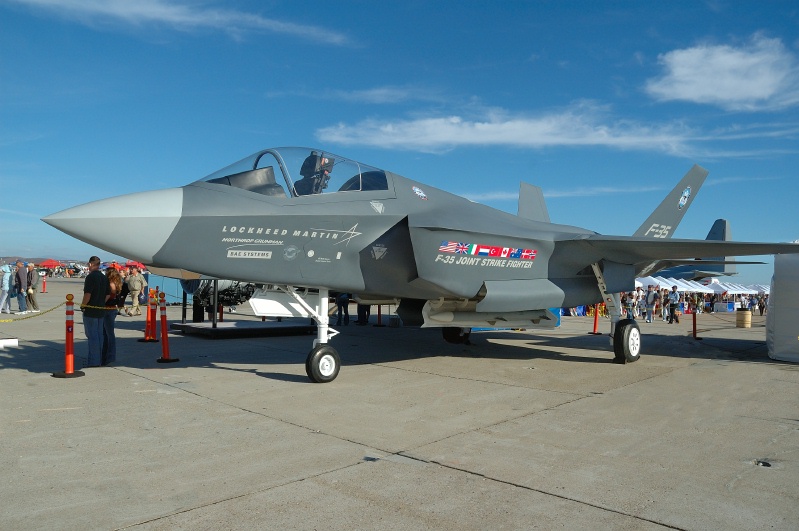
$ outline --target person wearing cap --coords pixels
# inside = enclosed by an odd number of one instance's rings
[[[35,263],[29,262],[27,266],[27,272],[28,288],[26,294],[26,304],[32,313],[39,313],[40,311],[37,299],[37,295],[41,282],[41,278],[38,272],[35,268]]]
[[[679,310],[679,306],[681,295],[677,290],[678,289],[676,285],[672,286],[672,291],[668,293],[669,307],[669,319],[668,323],[671,324],[675,321],[679,324],[679,315],[677,315],[677,311]]]
[[[132,300],[132,307],[126,311],[127,316],[141,315],[141,312],[139,298],[139,294],[147,287],[147,283],[143,276],[140,274],[138,266],[131,266],[129,275],[126,281]]]

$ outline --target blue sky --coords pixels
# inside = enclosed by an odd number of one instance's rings
[[[687,1],[374,2],[127,0],[0,0],[0,181],[4,189],[0,218],[0,255],[86,258],[97,251],[40,222],[42,216],[88,201],[131,192],[184,185],[265,147],[296,145],[320,147],[514,213],[520,179],[543,187],[553,221],[580,226],[606,234],[630,235],[694,162],[711,173],[674,237],[703,239],[716,218],[730,219],[734,239],[742,241],[790,241],[798,239],[799,103],[799,5],[795,2]],[[768,283],[773,269],[769,266],[740,266],[739,283]],[[136,227],[118,226],[119,238],[138,237]]]

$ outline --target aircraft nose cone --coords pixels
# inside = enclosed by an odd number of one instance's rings
[[[183,202],[183,191],[180,187],[170,189],[135,193],[87,203],[52,214],[41,220],[63,232],[89,244],[118,255],[152,264],[155,255],[162,247],[175,228],[182,214]]]

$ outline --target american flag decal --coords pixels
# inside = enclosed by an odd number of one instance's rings
[[[441,245],[439,248],[439,252],[447,252],[452,253],[456,252],[456,249],[458,245],[458,242],[446,241],[442,241]]]

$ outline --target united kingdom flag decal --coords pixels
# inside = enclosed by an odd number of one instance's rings
[[[421,188],[417,187],[418,186],[413,186],[412,189],[415,194],[420,198],[424,200],[428,199],[426,195]]]

